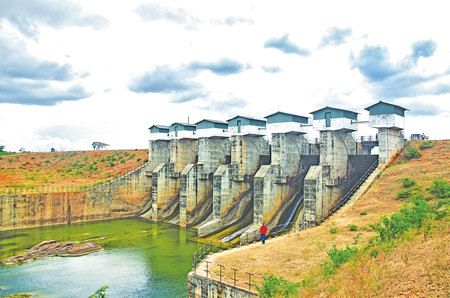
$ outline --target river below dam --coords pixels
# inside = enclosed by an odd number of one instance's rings
[[[108,220],[7,231],[0,232],[0,260],[23,252],[44,240],[54,240],[58,242],[91,240],[102,246],[105,250],[87,255],[75,257],[52,257],[41,259],[18,265],[0,265],[0,296],[16,293],[29,293],[36,297],[56,297],[61,298],[78,297],[87,298],[102,286],[108,286],[106,293],[111,297],[187,297],[187,275],[192,265],[192,255],[202,244],[188,240],[197,236],[196,230],[185,229],[171,224],[151,222],[142,218],[125,218]],[[106,237],[106,239],[96,239]]]

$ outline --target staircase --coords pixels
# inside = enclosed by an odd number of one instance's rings
[[[345,205],[346,206],[351,206],[369,189],[372,184],[379,176],[386,166],[385,164],[379,164],[377,167],[367,178],[356,190],[352,196],[349,199]]]
[[[350,202],[354,203],[369,187],[372,183],[378,176],[383,169],[385,168],[385,164],[379,164],[377,159],[373,164],[360,179],[343,197],[322,214],[316,215],[316,223],[318,224],[322,222],[329,217],[343,206],[349,204]]]

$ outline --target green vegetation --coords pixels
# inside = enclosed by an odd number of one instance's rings
[[[422,155],[418,149],[414,148],[406,148],[407,153],[405,153],[404,157],[406,160],[417,159],[421,157]]]
[[[268,276],[263,276],[263,280],[261,283],[261,287],[255,284],[256,290],[262,298],[271,297],[298,297],[299,293],[299,289],[300,283],[295,283],[289,282],[282,277],[277,277],[273,275]]]
[[[363,211],[359,213],[361,214],[359,215],[367,215],[367,211]]]
[[[94,295],[89,296],[88,298],[104,298],[110,296],[107,294],[105,294],[106,290],[110,287],[104,286],[102,287],[95,292]]]
[[[358,226],[354,224],[349,224],[348,227],[350,231],[357,231],[358,230]]]
[[[412,179],[406,178],[402,179],[400,179],[402,183],[402,186],[405,188],[409,188],[415,186],[417,183],[418,182]]]
[[[448,227],[450,211],[450,186],[447,181],[440,178],[433,181],[427,189],[429,194],[435,198],[426,197],[421,194],[415,194],[409,203],[403,205],[400,210],[389,216],[382,216],[379,222],[368,225],[377,234],[362,245],[358,245],[360,233],[355,237],[353,245],[347,244],[345,248],[339,249],[333,244],[332,249],[327,251],[329,259],[320,265],[320,269],[312,272],[304,278],[300,285],[294,283],[283,287],[290,288],[289,292],[277,292],[271,291],[286,284],[283,278],[272,276],[264,278],[261,287],[258,287],[258,293],[263,297],[292,297],[288,295],[300,296],[304,293],[310,293],[318,290],[323,293],[337,293],[343,289],[335,289],[336,284],[328,281],[333,275],[337,274],[339,269],[349,262],[348,268],[358,268],[366,266],[370,261],[380,257],[385,258],[402,244],[410,241],[419,236],[423,238],[422,243],[430,239],[434,233]],[[404,186],[413,189],[416,185],[415,180],[403,179]],[[402,259],[407,265],[408,259],[407,252],[402,254]],[[357,230],[358,226],[349,224],[350,230]],[[329,232],[334,233],[338,231],[337,227],[332,227]],[[292,294],[291,287],[299,290],[297,294]]]
[[[335,234],[339,232],[339,228],[337,227],[330,227],[330,233]]]
[[[424,141],[420,144],[419,145],[420,150],[424,150],[426,149],[433,148],[434,146],[431,141]]]
[[[437,178],[439,179],[434,180],[431,185],[427,188],[430,194],[434,195],[436,198],[441,199],[450,198],[450,185],[445,181],[441,178]]]
[[[402,179],[399,180],[402,182],[402,186],[404,189],[398,192],[397,193],[396,198],[400,200],[410,199],[414,196],[419,194],[421,190],[420,186],[418,186],[416,181],[412,179],[406,178]]]

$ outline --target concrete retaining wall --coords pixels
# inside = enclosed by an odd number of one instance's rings
[[[192,272],[188,273],[188,297],[191,298],[245,298],[260,297],[258,294],[229,284],[223,283],[217,280],[198,275]]]
[[[110,183],[82,191],[72,192],[40,193],[35,194],[25,193],[9,194],[0,196],[0,230],[7,230],[49,225],[71,223],[94,220],[131,216],[138,214],[151,199],[150,195],[151,191],[151,178],[146,175],[148,163],[140,168]]]

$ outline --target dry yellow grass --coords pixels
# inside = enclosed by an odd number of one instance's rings
[[[292,282],[299,282],[309,275],[311,271],[317,270],[319,264],[328,259],[327,250],[331,249],[333,244],[342,249],[348,244],[352,245],[356,236],[361,233],[359,244],[363,243],[376,234],[364,228],[370,224],[378,221],[382,215],[389,215],[399,210],[403,202],[396,199],[396,194],[401,188],[401,178],[410,178],[416,180],[423,190],[435,179],[441,177],[445,180],[450,180],[450,161],[448,152],[450,152],[450,141],[433,141],[434,147],[423,151],[421,159],[404,162],[401,155],[383,172],[381,176],[361,198],[351,206],[347,206],[341,209],[320,226],[268,240],[265,245],[258,243],[209,256],[208,261],[255,274],[262,275],[273,275],[283,277]],[[386,287],[405,288],[404,293],[414,293],[420,296],[415,288],[425,286],[424,274],[430,276],[430,271],[408,270],[404,271],[400,265],[402,250],[398,250],[398,257],[384,258],[384,263],[376,265],[371,270],[378,271],[389,277],[378,282],[378,289],[384,289],[383,296],[396,296],[399,292],[394,289],[390,292]],[[405,245],[405,251],[414,249],[415,253],[409,259],[428,260],[427,268],[441,265],[430,261],[438,255],[427,254],[427,250],[432,250],[437,253],[439,249],[449,249],[448,241],[441,240],[435,243],[430,241],[422,246],[416,241]],[[338,297],[354,297],[371,295],[364,292],[353,292],[354,295],[336,292],[327,294]],[[353,224],[359,227],[358,231],[349,231],[348,224]],[[340,232],[336,234],[330,233],[330,227],[337,227]],[[412,141],[408,146],[417,147],[421,141]],[[442,282],[432,285],[443,290]],[[351,272],[347,271],[343,278],[350,278]],[[398,279],[398,272],[403,272],[402,279]],[[312,292],[309,296],[316,296],[319,292]],[[361,211],[366,211],[368,215],[360,215]],[[449,267],[448,258],[444,263]],[[406,280],[413,281],[407,284]],[[393,270],[386,270],[388,267]]]

